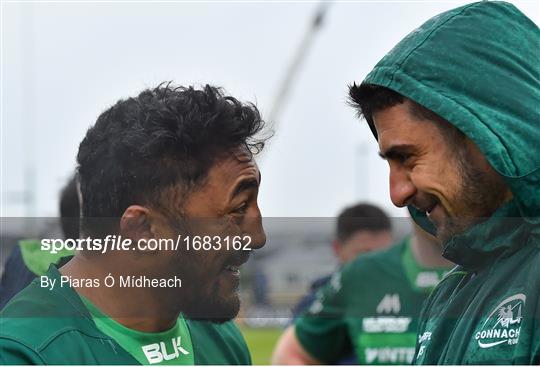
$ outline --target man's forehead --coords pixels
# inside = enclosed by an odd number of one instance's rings
[[[253,155],[250,151],[245,148],[240,148],[231,152],[233,157],[239,162],[248,162],[253,161]]]
[[[399,143],[395,140],[403,140],[400,144],[419,136],[419,135],[430,134],[437,129],[434,122],[419,118],[411,113],[409,103],[405,102],[374,113],[373,118],[375,128],[377,132],[379,145],[386,143],[390,140],[394,143]]]
[[[240,175],[254,175],[259,180],[259,170],[252,153],[241,150],[236,150],[225,156],[224,156],[217,160],[214,166],[213,173],[217,174],[223,178],[228,179],[235,179]]]
[[[405,123],[411,123],[411,116],[409,112],[409,109],[405,101],[405,103],[398,104],[388,108],[378,111],[373,114],[373,121],[378,134],[390,129],[394,129],[398,128]]]

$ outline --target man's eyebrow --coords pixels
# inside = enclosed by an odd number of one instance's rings
[[[259,185],[259,182],[254,178],[250,178],[242,180],[241,180],[236,186],[233,191],[231,197],[234,197],[245,191],[252,189],[258,189]]]
[[[387,160],[390,159],[396,159],[402,157],[404,153],[405,154],[413,152],[415,149],[415,147],[411,145],[407,144],[399,144],[401,145],[396,145],[392,146],[386,150],[382,151],[379,152],[379,156],[383,159]]]

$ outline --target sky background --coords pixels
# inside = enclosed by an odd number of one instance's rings
[[[99,114],[116,101],[168,80],[183,85],[199,85],[208,83],[224,87],[228,93],[242,100],[255,102],[264,116],[268,115],[286,71],[314,15],[318,2],[132,2],[73,2],[3,2],[1,6],[1,104],[1,172],[2,216],[56,216],[59,190],[73,172],[78,145]],[[361,81],[383,55],[411,31],[436,14],[467,3],[463,1],[337,2],[332,3],[288,95],[287,103],[276,121],[278,125],[274,136],[259,159],[263,179],[259,199],[263,215],[275,217],[299,216],[334,217],[343,206],[362,200],[378,203],[394,216],[404,216],[406,211],[393,207],[389,199],[387,164],[377,156],[377,146],[364,121],[357,120],[352,109],[346,105],[347,84]],[[536,1],[511,1],[539,25],[540,21],[540,4]],[[25,192],[33,193],[34,200],[23,201]]]

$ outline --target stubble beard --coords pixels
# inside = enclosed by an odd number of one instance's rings
[[[507,196],[508,188],[502,177],[498,174],[489,166],[488,170],[479,167],[477,163],[467,158],[469,151],[465,146],[458,150],[458,169],[460,182],[458,191],[455,196],[455,202],[461,202],[459,213],[456,215],[450,216],[446,210],[446,219],[437,226],[437,237],[444,244],[454,237],[464,233],[473,226],[489,219],[493,214],[505,201]]]
[[[162,300],[171,304],[171,310],[176,310],[180,312],[188,318],[193,319],[210,321],[218,323],[222,323],[230,320],[236,317],[240,308],[240,303],[238,290],[232,291],[230,294],[224,295],[218,278],[210,278],[205,269],[200,269],[207,264],[200,258],[198,253],[187,255],[184,253],[171,257],[170,270],[170,276],[174,275],[178,277],[182,280],[182,287],[167,294]]]

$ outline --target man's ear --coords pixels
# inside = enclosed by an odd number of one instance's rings
[[[334,254],[337,258],[339,258],[342,250],[341,245],[341,243],[336,239],[332,241],[332,247]]]
[[[143,238],[147,240],[154,237],[150,220],[149,210],[142,206],[136,205],[132,205],[125,210],[120,221],[120,234],[124,237],[138,240]]]

